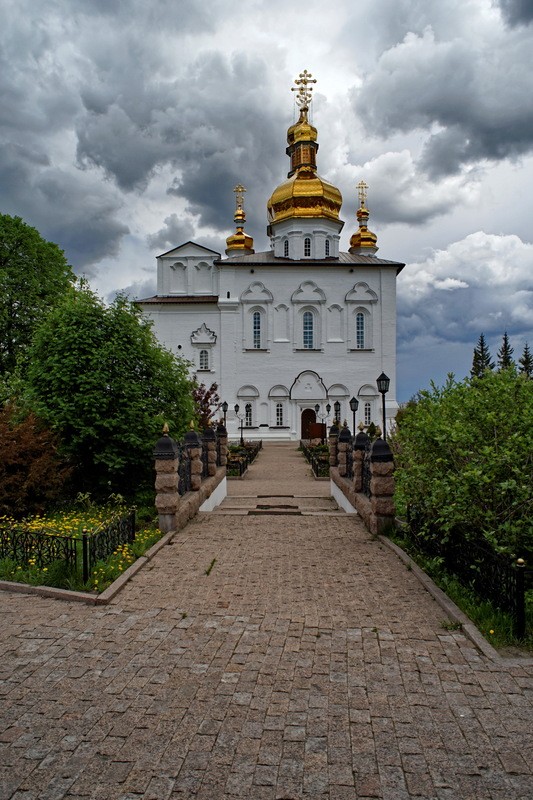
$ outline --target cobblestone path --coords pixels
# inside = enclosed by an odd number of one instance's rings
[[[273,800],[300,798],[332,800],[428,798],[436,800],[532,800],[531,751],[531,665],[488,661],[461,633],[443,629],[444,613],[395,555],[368,535],[356,517],[338,512],[328,496],[328,483],[312,481],[303,460],[291,446],[266,446],[245,480],[229,482],[230,494],[219,511],[198,516],[131,581],[109,606],[97,608],[28,595],[1,593],[0,799],[5,800],[116,800],[183,798]]]

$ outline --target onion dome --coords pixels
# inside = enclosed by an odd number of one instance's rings
[[[369,211],[365,204],[366,196],[368,187],[364,181],[360,181],[357,185],[359,195],[360,205],[356,213],[359,226],[359,230],[353,234],[350,240],[350,245],[349,252],[361,254],[374,254],[379,249],[377,246],[377,235],[368,230]]]
[[[287,138],[288,146],[285,153],[290,157],[291,165],[287,180],[275,189],[267,204],[269,224],[291,218],[325,218],[338,220],[342,202],[342,195],[337,188],[317,175],[316,170],[316,153],[319,146],[317,142],[317,129],[309,122],[308,115],[312,89],[311,84],[317,81],[305,70],[295,81],[297,87],[292,90],[297,92],[296,101],[300,108],[299,120],[288,129]]]
[[[227,248],[225,252],[229,256],[233,254],[240,255],[252,254],[255,252],[253,248],[253,238],[246,234],[244,230],[244,226],[246,219],[243,204],[243,196],[246,189],[240,183],[234,190],[236,197],[236,210],[234,216],[234,221],[236,225],[236,232],[226,239]]]

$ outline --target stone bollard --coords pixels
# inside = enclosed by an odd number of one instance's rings
[[[363,474],[363,466],[366,449],[370,440],[368,436],[361,428],[360,431],[355,437],[353,445],[353,486],[355,492],[362,492]]]
[[[379,438],[372,444],[370,457],[371,467],[371,506],[372,510],[371,521],[371,533],[376,534],[382,533],[388,527],[394,524],[395,516],[394,491],[395,485],[393,455],[386,441]]]
[[[351,434],[345,422],[343,427],[339,435],[337,444],[338,452],[338,460],[339,476],[345,477],[347,474],[348,449],[351,448]]]
[[[179,505],[180,499],[178,491],[178,469],[179,465],[178,448],[175,442],[168,434],[168,428],[165,424],[163,436],[159,439],[155,446],[153,455],[155,460],[156,479],[155,486],[156,492],[155,505],[159,516],[158,527],[164,534],[176,528],[175,518]]]
[[[228,438],[227,431],[224,425],[221,420],[217,426],[217,430],[218,442],[220,450],[220,466],[227,466],[228,442]]]
[[[202,453],[202,445],[197,433],[192,429],[184,436],[184,445],[188,450],[190,460],[191,488],[192,491],[199,491],[202,481],[203,466],[201,457]]]
[[[338,436],[339,432],[338,427],[334,421],[331,427],[329,433],[328,443],[329,449],[329,462],[330,466],[337,466],[338,450]]]
[[[217,466],[217,441],[215,432],[213,428],[209,426],[205,430],[203,436],[202,446],[207,448],[207,466],[208,476],[213,476],[216,474]]]

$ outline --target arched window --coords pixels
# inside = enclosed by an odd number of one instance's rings
[[[201,349],[199,353],[199,370],[209,370],[209,351],[205,349]]]
[[[261,314],[258,310],[253,312],[252,323],[253,345],[253,349],[261,349],[262,344],[261,339]]]
[[[311,239],[307,236],[304,240],[304,257],[310,257],[311,255]]]
[[[356,349],[365,349],[365,316],[363,312],[358,312],[356,315]]]
[[[287,258],[289,257],[289,242],[286,238],[284,241],[284,257]]]
[[[328,257],[330,256],[330,240],[328,239],[326,239],[325,244],[325,256]]]
[[[314,349],[314,317],[312,311],[305,311],[303,314],[303,349]]]
[[[279,402],[276,405],[276,425],[279,426],[283,426],[284,422],[283,415],[283,403]]]
[[[245,419],[244,423],[246,427],[251,427],[252,425],[252,404],[250,403],[246,403],[245,408]]]
[[[372,418],[371,420],[372,414],[372,406],[370,402],[365,402],[364,407],[364,424],[367,426],[371,424]]]

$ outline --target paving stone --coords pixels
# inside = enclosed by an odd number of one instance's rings
[[[461,633],[442,630],[443,612],[396,556],[368,534],[357,516],[319,511],[332,508],[328,482],[315,482],[294,446],[267,445],[242,481],[230,482],[227,506],[292,503],[319,516],[199,514],[106,606],[93,607],[38,596],[3,592],[0,646],[0,800],[136,800],[140,798],[252,798],[256,800],[353,800],[357,798],[449,800],[527,800],[531,797],[533,668],[530,662],[489,661]],[[214,557],[218,561],[208,577],[204,572]]]

